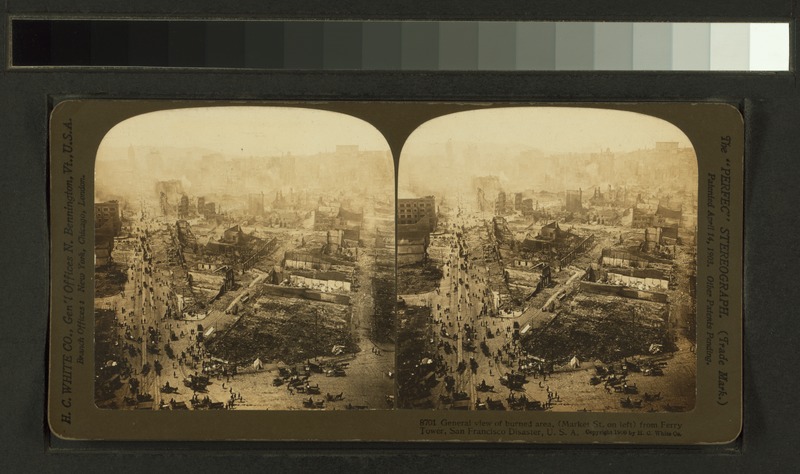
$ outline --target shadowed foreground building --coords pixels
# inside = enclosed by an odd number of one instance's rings
[[[95,226],[95,244],[94,249],[95,259],[95,266],[105,266],[112,262],[112,253],[114,249],[114,238],[120,234],[122,226],[119,203],[118,201],[113,200],[106,202],[99,202],[94,204]]]
[[[434,231],[438,222],[436,211],[435,196],[428,196],[417,199],[398,199],[397,216],[397,261],[401,266],[425,261],[427,254],[427,250],[430,240],[430,233]]]

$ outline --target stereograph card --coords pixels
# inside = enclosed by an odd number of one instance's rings
[[[48,420],[52,431],[61,438],[93,440],[189,440],[432,441],[552,443],[710,444],[734,441],[742,426],[742,285],[744,132],[742,114],[733,106],[720,103],[591,103],[319,102],[72,100],[56,103],[50,121],[51,322]]]

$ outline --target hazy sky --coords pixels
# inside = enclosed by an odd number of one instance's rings
[[[677,141],[681,147],[691,146],[689,140],[678,128],[663,120],[649,116],[625,111],[582,108],[550,107],[517,107],[489,109],[455,113],[431,120],[415,130],[406,142],[403,152],[413,154],[432,145],[444,143],[451,139],[455,142],[468,143],[493,143],[527,147],[553,153],[595,152],[609,148],[616,153],[644,148],[653,148],[656,141]]]
[[[411,134],[401,152],[398,183],[401,196],[423,195],[436,192],[445,193],[471,188],[473,177],[493,175],[499,178],[501,185],[513,190],[542,186],[558,191],[570,186],[578,187],[589,183],[572,181],[573,175],[588,179],[595,185],[625,182],[636,177],[622,173],[613,178],[607,175],[599,177],[599,163],[589,163],[576,157],[607,150],[619,154],[644,149],[654,150],[656,142],[678,142],[679,148],[692,147],[687,136],[675,126],[663,120],[632,112],[601,109],[557,107],[510,107],[460,112],[436,118],[422,125]],[[696,160],[684,153],[668,163],[660,161],[660,166],[675,165],[674,171],[696,170]],[[538,152],[525,155],[526,150]]]
[[[127,148],[131,145],[138,147],[196,147],[234,156],[274,155],[289,152],[295,155],[313,154],[319,152],[334,151],[336,145],[359,145],[362,150],[388,150],[388,145],[383,137],[374,127],[359,119],[347,115],[325,111],[286,107],[243,106],[239,107],[209,107],[167,110],[149,113],[133,117],[118,124],[105,135],[97,155],[103,159],[126,158],[126,154],[103,152],[112,149]]]

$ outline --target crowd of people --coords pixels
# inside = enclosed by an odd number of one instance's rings
[[[186,374],[208,373],[214,363],[202,342],[203,338],[202,327],[195,322],[181,319],[176,298],[170,281],[173,276],[172,270],[157,268],[151,243],[152,228],[145,225],[132,227],[128,241],[128,260],[125,268],[127,280],[125,286],[119,294],[106,303],[107,308],[113,312],[115,325],[117,329],[114,342],[116,360],[121,376],[128,378],[137,377],[137,381],[122,388],[122,396],[145,394],[152,395],[165,387],[177,387]],[[235,393],[230,387],[230,398],[226,404],[229,408],[242,399],[241,394]],[[172,376],[173,386],[158,383],[164,378]],[[167,368],[166,373],[162,374],[162,368]]]

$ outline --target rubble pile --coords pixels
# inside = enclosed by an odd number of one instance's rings
[[[357,342],[351,334],[347,326],[349,318],[349,307],[323,303],[316,303],[305,300],[288,299],[284,302],[269,302],[262,304],[258,313],[246,312],[233,324],[207,343],[207,348],[214,356],[234,364],[246,365],[259,358],[265,361],[281,361],[285,363],[294,363],[321,356],[329,356],[333,347],[339,345],[344,347],[344,352],[358,352]]]
[[[127,282],[127,276],[126,271],[123,265],[119,263],[112,263],[104,267],[96,269],[95,286],[95,297],[100,298],[112,296],[118,294],[124,290],[125,283]]]
[[[435,265],[430,263],[421,263],[412,265],[406,265],[398,268],[398,273],[397,284],[398,282],[397,294],[402,295],[427,293],[435,290],[443,276],[442,270]]]
[[[430,403],[431,390],[437,382],[435,375],[439,359],[436,349],[429,342],[428,328],[427,324],[431,314],[430,308],[417,306],[403,306],[400,310],[400,326],[398,332],[398,351],[397,360],[399,364],[397,381],[398,385],[398,392],[401,396],[398,402],[399,408],[425,408],[424,403]]]
[[[114,311],[105,309],[95,309],[95,338],[96,342],[95,349],[95,399],[98,406],[111,408],[114,402],[115,393],[122,385],[120,378],[126,372],[125,359],[120,352],[121,348],[113,342],[116,341]]]
[[[559,362],[568,360],[575,355],[584,360],[596,359],[609,362],[647,353],[652,344],[660,344],[666,352],[674,350],[674,346],[663,320],[646,314],[661,314],[667,310],[665,305],[644,301],[610,297],[589,299],[576,298],[571,308],[560,311],[549,324],[533,330],[523,337],[522,342],[524,348],[530,354],[547,360]],[[658,306],[658,308],[644,308],[648,306]]]
[[[374,313],[371,327],[372,331],[372,337],[379,342],[386,342],[394,340],[395,281],[384,278],[374,278],[372,287],[374,306]]]

